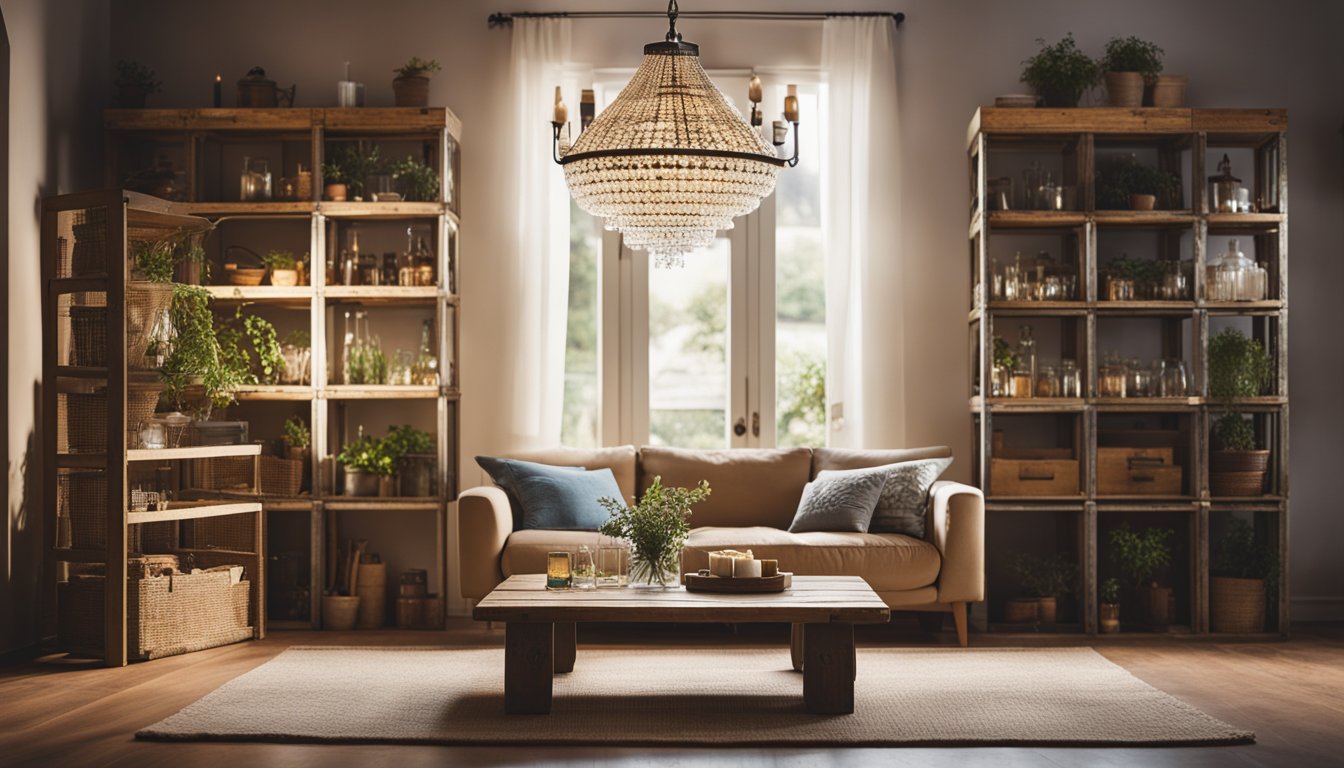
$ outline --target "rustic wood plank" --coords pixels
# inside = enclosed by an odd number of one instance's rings
[[[1265,108],[1261,109],[1243,109],[1231,108],[1201,109],[1191,109],[1191,120],[1193,130],[1202,132],[1224,134],[1244,134],[1249,135],[1278,133],[1288,130],[1288,115],[1286,109]]]
[[[977,111],[979,130],[991,134],[1082,133],[1109,134],[1158,133],[1186,133],[1192,130],[1191,109],[1145,108],[1036,108],[1032,109],[983,107]],[[970,128],[974,130],[976,122],[974,117]]]
[[[554,671],[553,650],[553,625],[548,622],[509,622],[506,627],[505,652],[505,710],[512,714],[549,714],[552,700],[552,679]]]
[[[803,653],[804,659],[803,673],[804,679],[803,692],[805,705],[808,711],[817,714],[851,714],[854,710],[854,683],[857,669],[853,625],[845,623],[820,624],[810,623],[804,625]]]

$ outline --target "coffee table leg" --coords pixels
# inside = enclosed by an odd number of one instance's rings
[[[573,671],[576,659],[576,624],[572,622],[555,622],[554,627],[554,673],[568,673]]]
[[[551,709],[553,666],[553,625],[548,622],[507,622],[505,652],[505,709],[510,714],[549,714]]]
[[[856,663],[853,625],[846,623],[806,624],[804,628],[803,654],[804,700],[808,712],[819,714],[848,714],[854,712],[854,682],[856,674]]]
[[[804,640],[804,624],[795,623],[791,625],[791,656],[792,666],[794,670],[800,672],[803,670],[804,660],[803,648]]]

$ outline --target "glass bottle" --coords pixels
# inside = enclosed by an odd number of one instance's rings
[[[252,175],[251,160],[250,156],[244,156],[240,176],[240,193],[239,200],[245,202],[253,201],[256,199],[255,180]]]
[[[435,386],[439,385],[438,368],[438,360],[433,350],[431,342],[432,336],[432,321],[427,319],[423,322],[421,340],[416,361],[412,370],[412,377],[416,385],[429,386]]]
[[[1081,398],[1081,384],[1076,361],[1072,359],[1062,359],[1060,370],[1060,396],[1067,398]]]
[[[572,587],[579,589],[596,589],[596,567],[593,552],[587,545],[581,545],[574,556],[572,566]]]
[[[344,330],[342,346],[342,359],[344,363],[344,370],[343,383],[348,384],[356,383],[351,379],[354,371],[354,359],[358,354],[356,340],[356,328],[352,321],[351,313],[347,310],[344,314]]]
[[[1044,365],[1040,367],[1036,383],[1035,393],[1037,397],[1050,398],[1057,398],[1061,396],[1061,379],[1054,365]]]
[[[393,252],[385,252],[382,257],[381,264],[381,285],[394,286],[398,285],[397,255]]]
[[[250,171],[253,181],[254,193],[253,200],[268,201],[272,199],[272,176],[266,160],[262,159],[252,160]]]
[[[434,255],[422,235],[418,240],[415,252],[415,280],[417,286],[433,286],[435,282]]]
[[[1021,325],[1019,329],[1019,339],[1017,351],[1018,367],[1014,375],[1014,390],[1024,386],[1025,391],[1015,395],[1022,397],[1031,397],[1034,392],[1037,378],[1037,366],[1036,343],[1032,335],[1032,329],[1030,325]],[[1025,381],[1018,383],[1019,376],[1026,376]]]
[[[408,226],[406,231],[407,235],[407,243],[405,251],[398,255],[397,270],[397,284],[401,286],[415,286],[413,228]]]

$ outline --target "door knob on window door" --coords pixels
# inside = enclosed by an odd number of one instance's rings
[[[736,436],[740,437],[746,435],[747,428],[745,418],[741,417],[734,423],[733,431]]]
[[[759,412],[753,412],[752,417],[752,433],[754,437],[760,437],[760,416]]]

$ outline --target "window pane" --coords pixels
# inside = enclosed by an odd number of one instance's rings
[[[684,267],[671,269],[649,268],[649,364],[650,440],[652,444],[691,448],[724,448],[727,443],[728,369],[728,280],[730,261],[730,244],[726,237],[718,237],[712,245],[687,255]]]
[[[579,447],[595,447],[599,445],[598,370],[598,265],[602,244],[602,228],[599,221],[582,210],[570,199],[570,267],[565,365],[565,381],[561,439],[564,445]]]
[[[777,445],[782,447],[826,445],[825,394],[826,339],[825,327],[824,240],[821,225],[821,153],[823,124],[819,90],[802,86],[799,93],[801,127],[799,135],[800,165],[780,173],[776,189],[776,408]],[[777,102],[782,102],[784,90],[780,87]],[[793,136],[786,146],[791,150]]]

